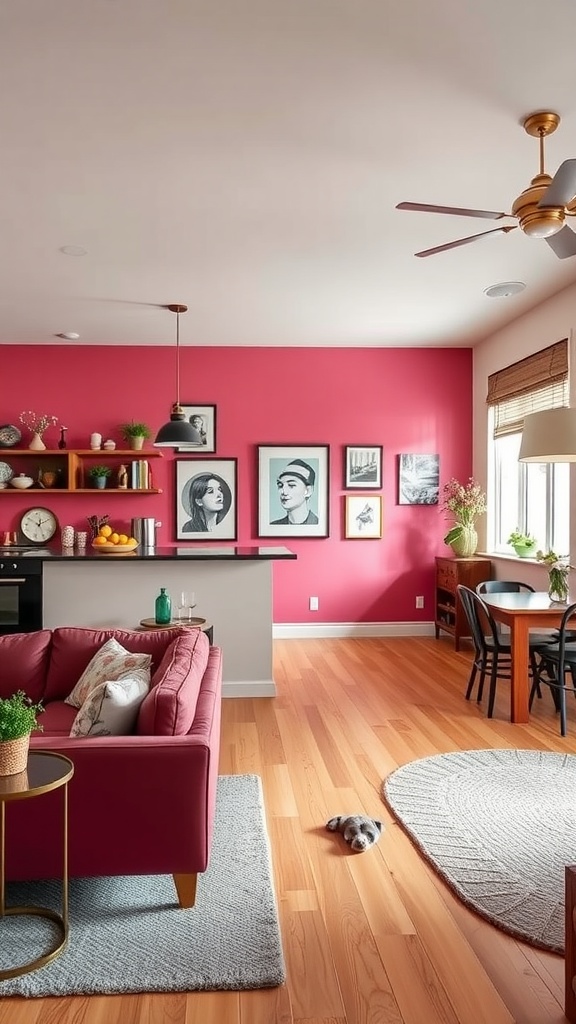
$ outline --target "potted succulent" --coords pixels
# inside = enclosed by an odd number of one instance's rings
[[[132,450],[140,450],[143,446],[144,440],[150,438],[151,431],[147,424],[132,420],[129,422],[121,424],[120,428],[120,432],[124,440],[129,443]]]
[[[0,698],[0,776],[4,776],[16,774],[25,770],[27,763],[30,734],[35,729],[42,731],[42,727],[37,721],[37,715],[44,710],[42,704],[34,704],[23,691],[19,690],[7,698]]]
[[[90,468],[89,473],[93,480],[95,487],[101,489],[105,488],[107,479],[111,474],[111,470],[108,466],[100,465],[96,465]]]
[[[532,535],[528,533],[523,533],[517,529],[512,531],[507,541],[509,545],[513,546],[515,552],[518,557],[530,557],[535,554],[537,542],[536,538]]]

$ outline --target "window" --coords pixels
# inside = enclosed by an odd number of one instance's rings
[[[518,462],[524,417],[530,413],[569,405],[567,345],[566,339],[489,377],[488,402],[489,406],[488,497],[488,541],[490,549],[496,552],[512,554],[506,539],[515,528],[534,535],[543,550],[552,549],[563,555],[569,551],[569,465],[564,463],[526,464]]]

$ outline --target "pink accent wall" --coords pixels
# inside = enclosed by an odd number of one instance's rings
[[[467,480],[472,467],[472,353],[471,349],[219,348],[182,347],[181,351],[181,401],[217,405],[217,457],[238,459],[238,544],[286,545],[297,553],[298,560],[274,565],[274,622],[350,622],[429,621],[433,613],[434,555],[450,553],[441,540],[448,526],[438,507],[397,505],[397,458],[400,453],[440,453],[440,487],[452,476]],[[167,420],[175,397],[175,352],[169,347],[5,346],[1,348],[0,422],[18,424],[21,410],[52,413],[66,426],[68,447],[89,447],[90,432],[97,431],[121,444],[117,425],[128,419],[146,420],[154,431]],[[330,536],[325,539],[257,539],[257,448],[258,444],[330,444]],[[0,531],[17,528],[21,512],[35,503],[52,507],[62,525],[85,528],[87,514],[109,513],[114,523],[129,525],[131,516],[154,516],[164,523],[158,534],[161,546],[175,543],[173,450],[164,448],[164,458],[151,461],[160,495],[109,494],[59,495],[57,491],[0,492]],[[343,447],[347,445],[382,444],[384,448],[383,485],[384,535],[381,540],[344,540]],[[47,446],[56,448],[60,430],[55,426],[44,435]],[[307,610],[311,594],[319,597],[319,612]],[[415,610],[415,595],[425,596],[425,609]],[[0,450],[0,460],[9,462],[9,450]],[[28,445],[29,435],[23,430],[22,448]]]

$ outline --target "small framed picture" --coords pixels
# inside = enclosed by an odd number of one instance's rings
[[[327,537],[329,513],[329,445],[301,445],[279,446],[264,445],[258,447],[258,535],[262,537]]]
[[[181,405],[187,421],[192,426],[197,438],[192,442],[178,448],[178,452],[196,451],[208,453],[216,451],[216,405],[191,404],[182,402]]]
[[[237,459],[190,459],[175,459],[176,473],[176,539],[181,540],[195,540],[208,541],[237,540]]]
[[[383,448],[378,445],[367,445],[363,446],[346,446],[344,450],[344,488],[351,489],[355,488],[364,489],[380,489],[382,485],[382,470]]]
[[[399,458],[398,503],[402,505],[436,505],[439,501],[439,454],[401,454]]]
[[[361,495],[345,495],[345,539],[373,539],[382,537],[382,495],[363,494]]]

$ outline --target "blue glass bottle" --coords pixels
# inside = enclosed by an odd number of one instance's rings
[[[171,600],[165,588],[161,588],[160,595],[156,598],[155,607],[155,621],[157,625],[165,625],[171,623]]]

